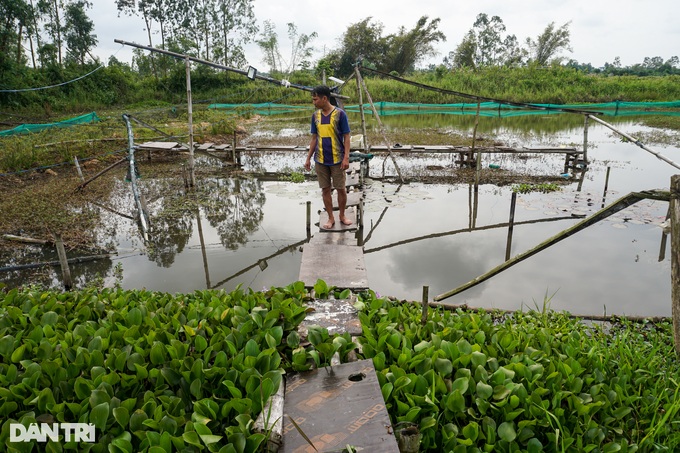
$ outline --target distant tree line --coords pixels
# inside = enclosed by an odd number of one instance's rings
[[[294,23],[287,23],[287,40],[280,41],[274,22],[266,21],[259,27],[254,14],[254,0],[113,0],[120,15],[142,18],[149,45],[239,68],[248,64],[244,48],[249,43],[256,43],[263,52],[263,71],[303,83],[315,83],[323,73],[344,78],[352,74],[357,63],[389,73],[407,75],[415,71],[436,73],[438,77],[451,71],[475,71],[491,68],[545,67],[560,66],[603,75],[671,75],[680,73],[678,56],[666,60],[658,56],[645,58],[644,62],[623,68],[618,57],[600,69],[563,56],[571,50],[570,22],[558,26],[552,21],[538,36],[521,41],[507,30],[501,18],[481,13],[458,44],[439,63],[422,68],[423,63],[437,57],[436,44],[447,41],[439,18],[420,17],[410,29],[402,25],[395,33],[386,34],[382,23],[369,17],[349,25],[340,38],[337,48],[325,50],[322,58],[314,62],[316,32],[301,33]],[[7,94],[7,89],[44,86],[63,82],[83,74],[102,63],[91,53],[98,43],[93,22],[88,15],[93,0],[0,0],[0,104],[21,106],[26,102],[39,104],[40,94]],[[183,62],[160,54],[134,49],[132,64],[120,62],[113,56],[109,58],[108,66],[92,84],[101,88],[100,98],[109,104],[121,101],[138,81],[145,81],[147,90],[169,90],[183,83]],[[202,66],[196,70],[208,80],[217,70]],[[107,81],[115,81],[116,87],[105,93]],[[89,96],[97,96],[97,91],[88,91]],[[65,88],[61,96],[69,96]]]

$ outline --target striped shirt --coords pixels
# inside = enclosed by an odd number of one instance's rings
[[[341,109],[336,107],[327,115],[323,115],[321,108],[313,113],[311,124],[311,133],[317,135],[317,147],[315,151],[315,161],[321,164],[328,165],[334,165],[340,163],[344,156],[344,150],[343,135],[351,133],[348,120],[346,113]]]

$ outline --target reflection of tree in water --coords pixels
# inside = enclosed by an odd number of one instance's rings
[[[261,182],[255,179],[217,179],[204,182],[204,199],[202,198],[201,206],[209,223],[218,231],[222,245],[228,249],[235,250],[241,245],[246,243],[249,234],[257,230],[263,218],[262,208],[266,198]]]
[[[155,180],[151,192],[164,195],[159,201],[160,207],[150,202],[152,230],[150,236],[149,259],[164,267],[172,266],[176,254],[181,253],[189,242],[193,232],[193,222],[201,210],[205,218],[217,231],[224,248],[235,250],[247,241],[248,235],[257,230],[263,217],[262,208],[266,198],[260,181],[253,179],[231,179],[207,178],[200,181],[195,191],[185,194],[183,190],[176,187],[176,181]]]
[[[183,189],[177,186],[177,180],[158,179],[146,182],[149,193],[155,193],[161,196],[159,202],[161,206],[154,206],[155,203],[149,203],[151,222],[151,229],[149,237],[148,258],[163,267],[169,267],[174,263],[175,255],[182,252],[192,236],[193,228],[193,220],[195,216],[195,209],[192,209],[194,203],[190,196],[185,196]]]

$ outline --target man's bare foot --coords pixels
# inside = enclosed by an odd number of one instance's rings
[[[328,222],[321,226],[321,228],[327,230],[332,229],[335,223],[335,221],[333,220],[329,220]]]
[[[352,225],[353,222],[347,218],[345,217],[341,217],[340,220],[342,224],[347,226]]]

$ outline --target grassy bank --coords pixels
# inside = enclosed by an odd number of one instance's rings
[[[672,101],[680,99],[680,76],[649,77],[592,75],[570,68],[556,66],[548,68],[491,68],[476,70],[436,70],[419,72],[406,77],[410,80],[439,88],[516,102],[549,103],[575,103],[625,101]],[[60,115],[131,106],[139,107],[170,106],[184,103],[186,99],[186,83],[184,66],[157,79],[152,77],[142,78],[125,66],[110,66],[98,70],[80,81],[48,90],[0,93],[0,106],[5,114],[14,113],[28,118],[45,119]],[[198,65],[192,72],[192,95],[195,103],[256,103],[271,102],[291,104],[309,103],[309,93],[259,80],[254,82],[234,73],[217,72]],[[366,72],[364,76],[374,101],[448,103],[462,101],[452,96],[445,96],[389,79],[383,79]],[[35,71],[25,68],[21,88],[51,85],[74,79],[96,68],[66,68],[59,73]],[[290,75],[272,75],[277,79],[283,79],[305,86],[313,86],[319,83],[312,73],[300,71]],[[352,79],[342,93],[353,98],[348,102],[357,103],[356,84]]]
[[[84,422],[96,425],[96,444],[86,445],[92,451],[142,452],[181,451],[262,452],[265,437],[252,431],[253,422],[267,399],[280,386],[283,375],[327,364],[335,350],[344,358],[355,346],[347,336],[329,336],[326,331],[313,329],[306,347],[295,330],[305,315],[306,292],[301,282],[263,292],[198,291],[191,294],[168,294],[142,291],[92,290],[70,293],[51,293],[13,290],[2,294],[0,305],[0,418],[0,443],[9,451],[30,451],[33,446],[9,443],[9,423]],[[361,295],[359,304],[363,335],[358,338],[364,357],[373,359],[392,423],[413,422],[422,434],[421,451],[589,451],[593,452],[674,451],[680,444],[680,366],[674,356],[670,323],[634,324],[621,320],[609,328],[590,327],[562,313],[543,310],[504,316],[483,312],[429,310],[427,323],[421,325],[419,305],[394,303],[369,292]],[[47,444],[47,452],[76,446]]]

